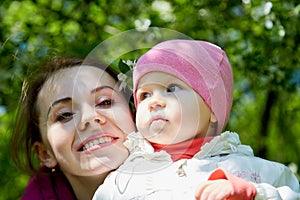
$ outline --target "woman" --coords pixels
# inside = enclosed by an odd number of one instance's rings
[[[135,127],[130,109],[124,95],[119,92],[116,75],[111,69],[97,63],[88,62],[75,58],[70,59],[62,58],[41,67],[41,71],[29,82],[25,81],[23,90],[19,105],[18,113],[12,139],[12,158],[20,168],[34,173],[26,189],[23,199],[91,199],[96,189],[103,181],[109,172],[117,168],[128,156],[128,150],[122,145],[128,133],[135,131]],[[34,163],[33,150],[41,162],[41,166],[38,170]]]

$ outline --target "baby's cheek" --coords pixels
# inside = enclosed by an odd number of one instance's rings
[[[139,117],[137,114],[136,121],[136,125],[139,131],[140,130],[142,129],[143,131],[146,127],[146,124],[143,117]]]
[[[177,124],[178,124],[178,125],[182,123],[182,116],[183,118],[181,110],[183,108],[178,107],[177,109],[172,109],[170,116],[172,121]]]
[[[140,105],[139,107],[138,105],[138,108],[136,112],[136,122],[137,126],[141,125],[141,126],[145,123],[147,114],[148,114],[146,108],[145,110],[145,106]]]

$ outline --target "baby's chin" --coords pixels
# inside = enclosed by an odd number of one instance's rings
[[[167,138],[166,135],[162,132],[158,132],[160,133],[154,133],[150,136],[152,137],[148,137],[147,140],[150,142],[154,143],[167,145],[170,144],[174,144],[177,142],[172,138],[171,140],[168,136]]]

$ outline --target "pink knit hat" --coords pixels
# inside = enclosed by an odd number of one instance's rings
[[[133,72],[134,98],[136,107],[136,91],[140,78],[147,73],[155,71],[161,71],[172,75],[184,81],[200,95],[215,115],[218,121],[217,135],[221,132],[227,123],[230,113],[233,97],[233,78],[231,66],[225,52],[219,47],[206,41],[186,40],[170,40],[158,44],[147,52],[138,60]]]

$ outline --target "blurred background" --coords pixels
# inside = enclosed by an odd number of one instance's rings
[[[24,77],[29,67],[37,66],[44,60],[55,56],[68,55],[86,56],[91,50],[104,40],[117,34],[132,29],[147,29],[147,27],[160,27],[175,30],[196,39],[206,40],[221,46],[227,53],[233,67],[235,83],[234,100],[231,116],[226,129],[237,132],[240,136],[242,142],[253,147],[255,155],[287,165],[299,176],[300,156],[300,45],[300,5],[298,0],[214,0],[108,0],[89,1],[57,0],[28,0],[20,1],[2,0],[0,4],[0,173],[0,199],[16,199],[21,196],[28,181],[29,177],[15,167],[10,158],[10,128],[15,125],[12,120],[14,116]]]

